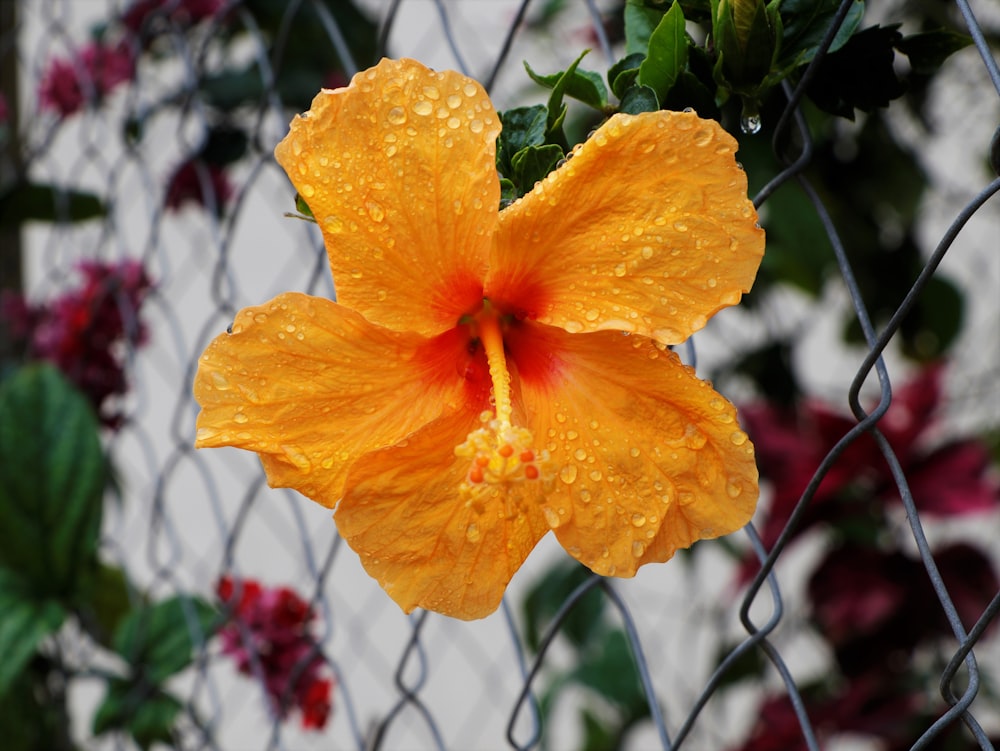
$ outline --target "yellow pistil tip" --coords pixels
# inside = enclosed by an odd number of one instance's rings
[[[471,432],[464,443],[454,449],[457,456],[469,459],[469,469],[460,487],[461,497],[474,504],[486,490],[506,488],[522,483],[543,481],[551,475],[549,468],[550,460],[548,451],[537,451],[533,446],[534,439],[531,431],[526,428],[515,426],[504,420],[498,419],[493,412],[486,411],[479,416],[483,426]]]

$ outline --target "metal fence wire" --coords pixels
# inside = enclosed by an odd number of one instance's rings
[[[766,541],[750,523],[729,546],[753,552],[760,564],[738,589],[725,545],[707,541],[696,555],[645,569],[632,581],[589,576],[551,609],[536,645],[526,643],[522,609],[524,594],[564,554],[546,540],[516,577],[498,613],[468,624],[423,611],[405,616],[366,575],[323,509],[289,491],[268,489],[256,457],[228,449],[196,453],[192,384],[199,355],[240,309],[287,290],[334,296],[322,241],[314,225],[286,217],[294,196],[271,151],[320,85],[338,85],[385,54],[461,71],[486,84],[498,109],[545,100],[521,70],[521,59],[540,71],[560,70],[588,45],[595,70],[622,56],[608,30],[624,6],[596,0],[541,2],[494,0],[372,0],[359,4],[358,18],[319,0],[226,1],[224,13],[195,26],[191,2],[163,2],[141,30],[150,53],[121,90],[95,76],[97,105],[65,118],[36,98],[54,58],[89,64],[78,53],[92,29],[138,4],[112,0],[4,0],[0,57],[19,170],[36,181],[105,195],[111,210],[91,221],[74,221],[72,204],[57,205],[55,218],[3,234],[5,287],[23,286],[29,299],[49,299],[76,282],[80,259],[140,258],[155,284],[143,310],[146,344],[125,351],[131,389],[120,406],[125,419],[108,441],[119,475],[120,499],[109,505],[102,537],[101,557],[124,566],[138,589],[153,600],[188,591],[212,600],[220,577],[297,588],[317,612],[319,654],[333,685],[331,716],[323,732],[299,728],[270,712],[254,654],[245,677],[215,640],[203,641],[194,665],[170,683],[184,705],[175,746],[189,749],[428,748],[572,748],[585,744],[575,711],[590,700],[578,686],[550,705],[540,699],[552,675],[566,672],[580,655],[559,639],[567,619],[596,596],[625,639],[641,685],[644,719],[628,735],[625,748],[718,749],[739,747],[759,718],[762,696],[788,696],[796,732],[766,747],[818,749],[838,728],[810,713],[809,688],[831,657],[810,633],[802,600],[805,574],[823,547],[789,545],[831,466],[861,438],[874,441],[902,501],[896,530],[934,593],[919,605],[924,618],[945,617],[950,634],[935,670],[941,710],[912,730],[911,749],[990,748],[1000,729],[1000,653],[993,633],[1000,609],[999,590],[971,623],[959,615],[954,582],[941,574],[933,550],[941,532],[918,512],[907,467],[880,429],[905,370],[896,352],[904,320],[947,267],[970,302],[965,338],[956,345],[950,390],[952,429],[1000,425],[997,387],[1000,316],[997,306],[1000,178],[982,175],[993,138],[993,170],[999,166],[1000,71],[987,39],[1000,30],[998,5],[962,0],[937,5],[975,44],[953,56],[937,89],[935,140],[923,143],[917,155],[931,176],[932,198],[920,209],[925,255],[918,266],[885,270],[909,291],[883,321],[867,308],[844,229],[853,219],[830,215],[829,194],[852,187],[808,171],[816,152],[804,94],[856,0],[842,0],[811,64],[793,85],[785,83],[783,107],[765,112],[774,176],[753,196],[766,229],[769,203],[787,186],[795,184],[825,231],[824,253],[838,273],[825,287],[824,305],[849,313],[862,337],[850,356],[838,354],[828,320],[807,318],[799,296],[779,293],[753,310],[727,312],[696,338],[699,370],[707,370],[778,331],[810,326],[802,367],[854,424],[831,445],[779,537]],[[90,723],[108,658],[78,634],[60,633],[55,646],[81,678],[70,692],[72,735],[85,747],[131,747],[126,735],[94,737]],[[245,134],[223,180],[203,156],[206,136],[229,134],[227,117]],[[263,85],[226,110],[225,97],[246,83],[239,72],[253,71]],[[733,675],[761,656],[769,663],[759,680],[734,685]],[[996,515],[973,527],[997,562]],[[854,735],[830,743],[829,748],[888,748]],[[890,23],[902,4],[872,3],[869,11]],[[316,62],[314,73],[293,79],[303,58]],[[905,116],[895,124],[903,132],[918,133]]]

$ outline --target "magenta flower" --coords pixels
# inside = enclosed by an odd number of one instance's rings
[[[128,387],[125,375],[125,350],[145,344],[147,332],[139,317],[140,308],[152,284],[142,265],[135,261],[128,260],[117,263],[84,260],[78,267],[84,278],[82,285],[65,293],[50,303],[33,305],[20,295],[5,294],[1,308],[12,340],[25,359],[50,361],[87,396],[105,425],[114,428],[120,424],[122,415],[113,403],[113,397],[124,395]]]
[[[41,109],[54,111],[63,117],[74,114],[91,102],[99,102],[121,84],[132,80],[135,74],[135,57],[131,48],[124,42],[112,47],[93,42],[82,49],[71,59],[57,58],[52,60],[42,78],[38,93]]]
[[[277,718],[286,719],[291,709],[296,708],[301,712],[301,726],[306,729],[322,729],[328,720],[332,706],[330,695],[333,687],[333,679],[321,676],[325,663],[312,629],[316,615],[311,606],[287,587],[264,588],[254,580],[237,580],[225,575],[217,584],[218,597],[229,607],[230,620],[220,631],[223,653],[234,658],[239,672],[245,675],[256,675],[262,680],[270,709]]]
[[[968,439],[935,443],[933,437],[941,404],[943,366],[939,364],[924,369],[913,380],[896,391],[890,407],[878,426],[895,452],[908,479],[916,508],[924,515],[954,516],[1000,509],[1000,485],[990,471],[989,449],[980,440]],[[822,460],[841,437],[855,425],[855,421],[816,401],[808,401],[788,411],[766,403],[743,406],[740,413],[746,428],[757,449],[758,465],[772,489],[772,502],[759,531],[768,550],[774,544]],[[863,434],[846,449],[821,482],[795,534],[800,534],[820,521],[831,522],[884,508],[887,503],[899,501],[899,493],[884,458],[870,434]],[[870,505],[866,511],[858,503]]]
[[[190,203],[207,208],[213,208],[218,215],[222,214],[226,205],[235,193],[233,187],[223,168],[219,165],[207,163],[199,159],[195,158],[182,163],[169,178],[164,204],[166,208],[175,211]]]

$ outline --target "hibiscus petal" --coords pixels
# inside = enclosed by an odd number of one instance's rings
[[[735,304],[753,283],[764,249],[764,232],[756,225],[757,215],[746,195],[748,180],[734,158],[738,143],[715,122],[699,119],[694,113],[658,112],[633,116],[616,114],[576,151],[573,157],[515,204],[501,212],[497,244],[487,284],[487,296],[508,301],[524,315],[575,333],[610,329],[641,333],[667,344],[679,343],[704,325],[708,317],[724,307]]]
[[[197,423],[197,447],[232,446],[258,452],[273,487],[292,487],[329,508],[340,498],[349,466],[362,454],[394,443],[448,411],[478,409],[488,396],[489,380],[484,366],[469,358],[464,340],[451,333],[430,340],[417,334],[394,332],[371,324],[354,311],[327,300],[288,292],[259,307],[246,308],[237,314],[231,333],[216,338],[202,355],[194,385],[195,397],[202,407]]]
[[[407,613],[419,606],[465,620],[483,617],[497,609],[509,580],[548,529],[540,509],[541,484],[527,482],[503,492],[495,486],[471,503],[460,497],[459,488],[469,468],[468,460],[455,457],[454,450],[479,423],[477,416],[457,414],[433,422],[403,444],[366,455],[350,470],[345,494],[334,515],[339,531],[357,553],[366,569]]]
[[[368,320],[395,330],[412,330],[426,335],[439,334],[481,303],[483,279],[499,201],[499,184],[495,169],[495,141],[500,129],[499,119],[481,85],[455,72],[435,72],[412,60],[383,60],[376,66],[355,76],[348,87],[320,92],[308,113],[292,120],[290,134],[276,147],[275,156],[309,206],[323,233],[340,302],[362,313]]]
[[[563,521],[554,525],[556,535],[568,552],[600,575],[632,576],[642,563],[666,560],[698,539],[719,537],[741,528],[751,517],[758,497],[758,476],[752,445],[737,423],[734,407],[682,363],[674,353],[648,338],[611,332],[575,335],[536,324],[524,324],[509,336],[511,360],[515,361],[523,411],[537,439],[550,453],[556,482],[546,501],[554,510],[571,506]]]

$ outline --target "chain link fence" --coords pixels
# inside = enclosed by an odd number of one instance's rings
[[[754,196],[767,228],[769,202],[787,185],[796,183],[825,230],[825,249],[841,281],[829,284],[822,307],[849,313],[864,342],[845,356],[826,316],[809,312],[796,294],[782,293],[751,311],[729,311],[696,337],[698,369],[710,372],[779,330],[808,329],[799,362],[806,381],[853,417],[853,427],[832,444],[779,537],[765,541],[750,524],[731,545],[754,552],[759,564],[738,589],[727,549],[712,542],[686,560],[645,568],[633,581],[586,577],[553,611],[534,650],[525,643],[521,605],[530,587],[564,554],[549,538],[516,576],[500,612],[467,624],[422,611],[405,617],[365,573],[324,510],[289,491],[268,489],[256,457],[229,449],[195,452],[192,383],[198,355],[239,309],[290,289],[333,297],[322,241],[314,225],[283,216],[294,209],[291,189],[271,154],[292,116],[320,85],[338,85],[385,54],[463,71],[487,84],[498,110],[541,98],[520,69],[521,59],[546,72],[564,67],[586,45],[605,68],[617,60],[610,21],[622,7],[596,0],[538,3],[497,0],[394,0],[363,2],[356,17],[318,1],[227,2],[224,12],[201,22],[168,1],[141,29],[150,45],[127,87],[91,80],[99,104],[68,116],[37,97],[55,58],[80,66],[88,30],[124,15],[129,6],[109,0],[12,0],[5,3],[0,51],[13,159],[3,170],[107,198],[108,212],[79,222],[71,198],[56,202],[54,220],[3,230],[4,286],[43,300],[76,283],[79,259],[140,259],[155,284],[142,312],[149,341],[125,352],[130,388],[120,407],[125,421],[109,439],[120,489],[105,518],[101,555],[120,565],[152,600],[187,591],[211,599],[220,576],[294,586],[317,610],[322,661],[333,683],[332,716],[322,734],[274,718],[259,682],[241,676],[213,639],[170,685],[185,700],[177,747],[222,749],[535,748],[542,742],[543,709],[550,748],[583,747],[574,712],[587,698],[571,689],[552,707],[539,705],[546,674],[565,669],[576,656],[557,638],[567,618],[596,592],[624,634],[638,673],[649,717],[629,734],[626,748],[715,749],[738,747],[756,722],[762,694],[790,696],[798,740],[771,748],[818,748],[825,733],[809,715],[804,685],[830,658],[805,626],[804,579],[818,548],[789,546],[830,467],[864,434],[874,438],[902,502],[898,522],[936,597],[921,604],[927,618],[944,616],[950,630],[945,664],[936,666],[943,709],[913,736],[912,749],[936,748],[944,734],[962,726],[960,748],[990,748],[1000,729],[1000,653],[990,627],[998,621],[1000,590],[971,622],[962,619],[911,493],[911,477],[879,429],[905,368],[896,352],[903,320],[943,270],[956,279],[969,304],[948,387],[951,430],[991,428],[1000,423],[1000,356],[999,179],[983,170],[1000,120],[1000,70],[986,37],[1000,29],[998,6],[957,0],[946,9],[976,43],[953,57],[932,91],[933,139],[902,116],[893,125],[919,142],[919,160],[932,179],[919,227],[927,254],[918,269],[894,269],[909,290],[885,320],[873,318],[855,276],[851,250],[826,206],[837,180],[822,185],[809,171],[815,145],[802,101],[825,56],[819,54],[794,85],[785,84],[783,108],[765,113],[775,174]],[[100,700],[99,677],[114,666],[79,634],[60,633],[54,648],[84,677],[70,688],[72,735],[84,746],[130,747],[124,736],[94,739],[89,721]],[[223,178],[206,155],[206,139],[235,134],[234,122],[245,135]],[[771,664],[760,683],[730,687],[732,673],[761,655]],[[972,529],[997,561],[997,518]],[[224,100],[254,70],[264,85],[231,104]],[[844,0],[820,45],[825,50],[854,3]],[[302,55],[316,59],[315,75],[289,81]],[[891,20],[894,7],[874,3],[871,12]],[[882,748],[843,740],[830,748]]]

